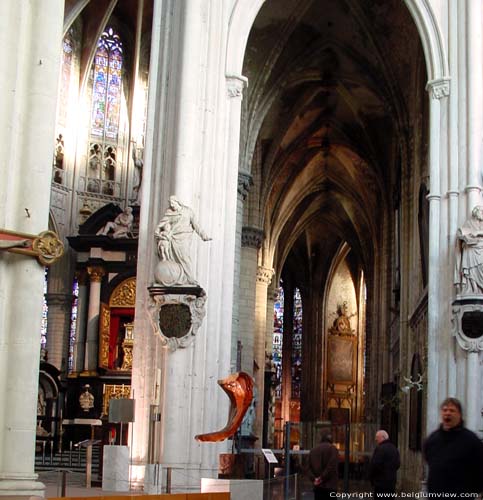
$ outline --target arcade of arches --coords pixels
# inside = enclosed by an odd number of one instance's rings
[[[0,449],[20,449],[17,459],[0,452],[0,495],[43,492],[34,474],[35,451],[42,440],[58,448],[90,436],[92,421],[103,444],[133,442],[134,480],[142,483],[147,465],[158,462],[188,473],[173,474],[174,489],[196,489],[200,477],[216,476],[219,454],[231,451],[231,441],[208,445],[194,441],[194,435],[224,427],[229,403],[214,381],[242,369],[255,380],[255,399],[239,432],[246,446],[283,448],[285,422],[292,422],[291,447],[311,448],[323,426],[348,423],[361,429],[385,428],[401,450],[400,488],[417,491],[424,477],[420,448],[423,437],[437,425],[438,402],[450,394],[463,400],[470,429],[482,429],[482,341],[459,336],[452,322],[454,251],[457,229],[480,203],[483,84],[479,2],[412,0],[134,0],[56,0],[42,13],[32,2],[7,0],[0,8],[5,37],[17,30],[25,48],[0,43],[7,63],[18,57],[17,74],[1,76],[1,99],[6,103],[2,143],[1,228],[32,234],[51,228],[65,244],[65,255],[46,271],[31,258],[0,252],[0,323],[5,336],[0,380],[29,379],[26,390],[19,382],[1,388],[3,408],[17,406],[23,417],[0,412]],[[157,257],[153,234],[173,194],[193,210],[212,241],[192,243],[195,276],[207,295],[206,316],[190,345],[170,351],[155,333],[147,310]],[[132,437],[108,422],[110,398],[136,399]],[[374,436],[361,434],[352,449],[363,456]],[[128,206],[133,216],[127,231],[116,233]],[[28,29],[21,19],[39,20]],[[17,88],[16,98],[2,95]],[[7,174],[7,164],[20,166]]]

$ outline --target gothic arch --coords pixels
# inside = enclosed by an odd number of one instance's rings
[[[449,69],[442,36],[437,20],[432,9],[430,0],[404,0],[419,33],[425,56],[429,81],[437,80],[449,76]],[[242,68],[246,46],[249,34],[254,21],[265,0],[237,0],[232,12],[229,24],[226,63],[226,75],[241,75]]]

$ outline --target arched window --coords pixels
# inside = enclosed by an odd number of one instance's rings
[[[113,196],[120,196],[120,187],[118,169],[118,145],[122,98],[123,47],[119,36],[110,26],[100,37],[95,55],[92,71],[92,93],[89,134],[90,136],[88,156],[88,174],[87,191]]]
[[[302,350],[302,315],[303,311],[302,306],[302,300],[299,288],[295,288],[294,293],[294,308],[293,329],[292,352],[292,389],[291,393],[292,399],[300,399],[301,384]]]
[[[272,381],[276,399],[280,399],[282,390],[282,358],[283,336],[284,310],[284,290],[282,281],[280,281],[277,298],[274,305],[274,325],[272,349],[272,359],[275,370],[274,380]]]
[[[423,286],[427,286],[429,250],[429,203],[427,196],[429,193],[425,185],[422,183],[419,193],[418,216],[419,235],[420,243],[421,265],[423,284]]]

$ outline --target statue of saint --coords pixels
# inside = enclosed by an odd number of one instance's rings
[[[472,211],[472,218],[466,221],[457,231],[455,277],[454,283],[458,288],[459,293],[464,294],[483,294],[483,206],[475,206]]]
[[[167,286],[194,285],[198,285],[192,273],[191,264],[190,249],[193,231],[204,241],[212,240],[199,226],[195,218],[193,210],[186,206],[181,204],[175,196],[169,197],[169,207],[158,225],[155,232],[159,256],[161,261],[156,272],[156,280],[159,284]],[[168,263],[175,263],[174,267]]]
[[[132,226],[134,218],[132,212],[132,207],[128,207],[121,213],[112,221],[107,222],[97,233],[97,235],[108,235],[112,230],[112,237],[116,239],[123,238],[128,238],[131,236]]]

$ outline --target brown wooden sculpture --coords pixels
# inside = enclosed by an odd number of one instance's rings
[[[230,375],[224,379],[217,382],[229,397],[231,404],[229,414],[228,421],[225,427],[219,431],[203,434],[196,435],[195,439],[199,441],[208,442],[215,442],[224,440],[234,435],[240,426],[244,416],[253,398],[253,380],[246,372],[237,372]]]

